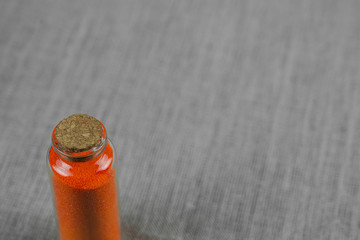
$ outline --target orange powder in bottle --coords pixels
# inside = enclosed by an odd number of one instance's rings
[[[50,148],[48,160],[51,171],[51,177],[60,236],[62,240],[68,240],[72,239],[77,240],[89,240],[93,239],[102,240],[117,240],[121,239],[120,232],[120,222],[116,183],[115,161],[114,156],[116,156],[115,151],[110,141],[106,139],[104,147],[97,156],[85,161],[72,161],[61,155],[54,145]]]

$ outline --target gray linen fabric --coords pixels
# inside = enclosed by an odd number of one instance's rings
[[[0,239],[54,239],[57,235],[45,159],[52,129],[59,120],[73,113],[87,113],[103,121],[117,149],[120,172],[121,209],[124,239],[162,240],[305,239],[359,239],[360,219],[360,105],[360,1],[296,0],[188,0],[184,1],[158,0],[95,1],[91,0],[1,0],[0,8]]]

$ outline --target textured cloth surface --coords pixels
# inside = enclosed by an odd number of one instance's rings
[[[360,2],[356,0],[333,1],[323,0],[290,1],[286,0],[194,0],[180,1],[158,0],[145,1],[133,0],[115,1],[71,0],[1,0],[0,8],[0,239],[54,239],[57,235],[45,157],[53,127],[63,118],[74,113],[86,113],[99,119],[104,123],[117,150],[120,167],[119,185],[124,239],[162,240],[309,239],[359,239],[360,225],[360,109],[360,47]]]

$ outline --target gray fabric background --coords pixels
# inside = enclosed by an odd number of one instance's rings
[[[359,239],[360,225],[360,105],[360,14],[360,1],[298,0],[228,0],[214,1],[126,0],[122,1],[64,0],[0,0],[0,239],[55,239],[56,231],[45,159],[52,129],[63,118],[73,113],[87,113],[103,121],[117,149],[120,167],[121,208],[124,239],[158,240],[307,239]]]

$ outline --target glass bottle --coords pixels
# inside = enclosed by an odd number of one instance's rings
[[[63,240],[74,239],[78,240],[105,239],[121,239],[120,226],[119,199],[117,187],[116,155],[115,148],[107,136],[105,127],[102,123],[94,118],[84,114],[75,114],[60,122],[54,129],[52,135],[52,144],[49,149],[48,153],[47,162],[54,198],[54,202],[59,230],[60,238]],[[91,127],[94,123],[101,127],[98,140],[94,141],[94,134]],[[84,143],[90,135],[93,141],[88,143],[87,148],[76,148],[78,143]],[[60,134],[58,127],[67,134],[73,142],[64,140]],[[68,125],[61,123],[66,120]],[[87,120],[91,123],[89,127]]]

